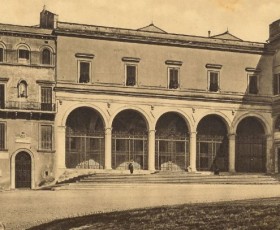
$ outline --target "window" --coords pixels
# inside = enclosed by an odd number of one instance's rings
[[[41,131],[40,136],[41,134],[40,141],[40,149],[43,150],[52,150],[53,135],[52,132],[52,125],[41,125]]]
[[[179,88],[179,68],[168,68],[168,79],[169,77],[168,84],[168,88],[171,89],[175,89]]]
[[[251,94],[257,94],[258,92],[258,76],[256,75],[249,75],[248,78],[248,93]]]
[[[46,111],[52,111],[52,87],[41,87],[41,110]]]
[[[6,136],[5,123],[0,123],[0,150],[5,150],[5,142]]]
[[[18,84],[18,97],[25,98],[27,98],[27,85],[26,81],[20,81]]]
[[[280,74],[275,74],[274,77],[273,90],[274,88],[274,95],[276,95],[280,94]]]
[[[136,84],[136,76],[137,70],[136,65],[128,65],[127,63],[126,68],[126,86],[135,86]]]
[[[42,52],[42,64],[46,65],[50,65],[51,63],[51,53],[49,49],[44,49]]]
[[[19,49],[19,59],[24,59],[29,60],[29,51],[24,49]]]
[[[218,92],[220,88],[219,85],[219,72],[217,71],[208,71],[208,90],[211,92]]]
[[[80,61],[79,62],[79,83],[86,83],[90,82],[90,62]]]
[[[0,47],[0,62],[4,62],[4,49]]]

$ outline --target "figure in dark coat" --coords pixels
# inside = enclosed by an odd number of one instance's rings
[[[128,166],[131,174],[133,174],[134,167],[133,162],[132,160],[129,164],[129,166]]]

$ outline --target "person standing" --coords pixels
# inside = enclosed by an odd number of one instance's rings
[[[133,174],[134,169],[133,160],[129,163],[129,169],[131,174]]]

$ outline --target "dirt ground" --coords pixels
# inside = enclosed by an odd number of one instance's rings
[[[144,185],[136,184],[127,187],[118,186],[111,188],[97,188],[89,190],[43,191],[21,190],[8,191],[0,193],[0,221],[5,225],[6,229],[24,229],[57,219],[58,219],[102,212],[109,212],[113,210],[121,210],[179,204],[192,203],[199,203],[257,198],[280,197],[280,185],[211,185],[195,184],[173,185],[169,184],[153,185]]]

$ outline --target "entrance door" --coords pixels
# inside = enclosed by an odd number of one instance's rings
[[[15,187],[18,188],[31,188],[31,158],[29,154],[25,152],[21,152],[17,154],[15,160]]]
[[[5,89],[3,84],[0,84],[0,109],[4,109],[5,105],[5,93],[4,89]]]

